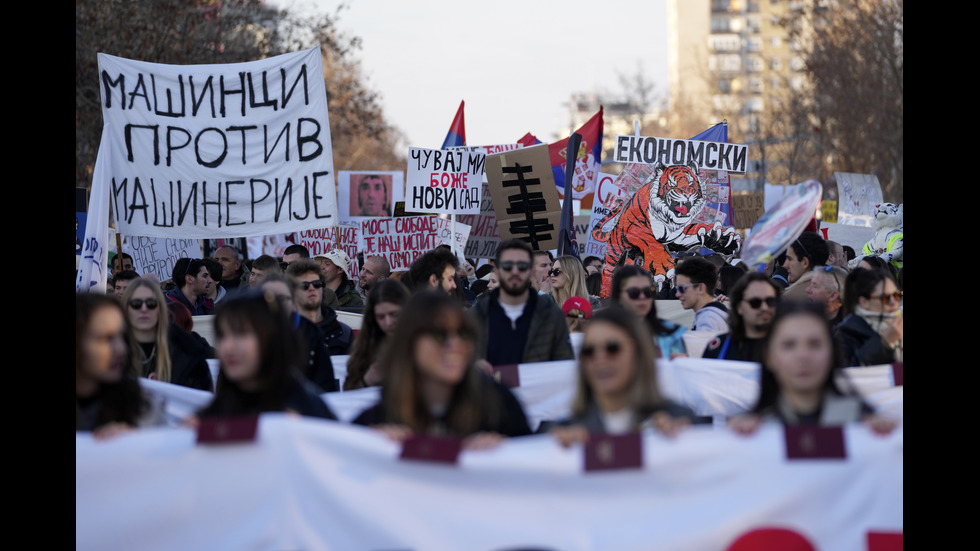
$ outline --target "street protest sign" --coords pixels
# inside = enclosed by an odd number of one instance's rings
[[[742,248],[741,257],[752,269],[768,262],[777,256],[799,237],[813,216],[822,195],[822,186],[817,180],[809,180],[798,185],[786,187],[786,193],[777,203],[767,210],[765,214],[753,227]]]
[[[404,174],[400,171],[339,171],[338,176],[338,204],[339,218],[341,222],[355,222],[364,217],[385,217],[392,216],[395,202],[404,201]]]
[[[484,182],[481,194],[481,204],[480,215],[462,215],[457,217],[457,223],[463,223],[469,225],[471,229],[465,249],[465,257],[470,258],[496,258],[496,249],[500,241],[500,236],[497,229],[497,221],[488,182]]]
[[[360,223],[362,244],[361,251],[365,258],[372,256],[383,256],[388,260],[392,271],[408,270],[414,260],[442,243],[451,244],[451,221],[434,216],[407,216],[388,218],[363,218]],[[466,224],[456,223],[457,237],[453,252],[463,251],[470,228]]]
[[[119,233],[178,238],[219,238],[282,233],[336,225],[338,219],[330,131],[320,48],[316,48],[257,61],[236,64],[179,66],[148,63],[99,54],[104,126],[93,189],[97,201],[108,199],[115,211]]]
[[[704,141],[624,135],[617,135],[614,150],[614,161],[626,163],[662,164],[667,165],[683,165],[693,161],[702,169],[710,169],[741,173],[746,172],[747,149],[746,145]]]
[[[335,249],[343,250],[352,261],[349,267],[349,278],[358,279],[359,271],[357,259],[360,228],[359,224],[341,224],[332,228],[320,228],[298,232],[299,243],[309,250],[311,257],[323,255]]]
[[[459,258],[465,258],[465,251],[471,228],[468,224],[462,223],[458,220],[454,223],[448,218],[435,217],[440,244],[446,244],[452,246],[453,253]],[[453,233],[453,226],[455,226],[455,239],[450,237]]]
[[[762,217],[765,212],[764,203],[764,192],[741,192],[743,193],[733,194],[731,198],[733,206],[733,227],[741,229],[750,228]]]
[[[535,250],[549,250],[557,247],[561,212],[547,145],[540,145],[488,156],[487,161],[487,176],[497,218],[498,230],[501,239],[519,238],[524,240]]]
[[[162,281],[171,279],[174,265],[179,258],[198,258],[202,257],[201,242],[197,239],[185,239],[163,238],[144,236],[128,236],[122,248],[123,252],[132,256],[134,269],[141,275],[154,274]]]
[[[873,227],[874,213],[877,205],[883,203],[883,197],[879,181],[876,175],[836,172],[835,177],[838,188],[838,223],[857,226]]]
[[[420,213],[465,214],[478,214],[480,210],[480,200],[486,155],[480,152],[458,150],[437,150],[411,147],[409,151],[406,175],[406,211]]]

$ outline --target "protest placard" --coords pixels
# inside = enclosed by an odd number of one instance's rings
[[[340,171],[338,179],[338,205],[340,221],[353,221],[365,217],[387,217],[393,215],[393,207],[396,202],[404,200],[404,174],[399,171]]]
[[[97,201],[110,200],[121,233],[179,238],[214,238],[281,233],[335,225],[338,219],[327,103],[320,49],[316,48],[248,63],[177,66],[149,63],[98,54],[105,125],[95,174],[103,181],[92,183],[104,193]]]
[[[488,182],[484,182],[481,194],[481,204],[480,215],[459,215],[456,221],[469,225],[471,229],[465,249],[465,256],[469,258],[495,258],[497,246],[501,240],[497,228],[497,221]]]
[[[543,144],[514,151],[487,156],[487,175],[501,239],[519,238],[525,240],[534,250],[549,250],[557,247],[561,212],[547,145]]]
[[[362,252],[365,258],[372,256],[383,256],[388,260],[392,271],[408,270],[413,261],[423,254],[439,245],[441,232],[436,216],[409,216],[389,218],[371,218],[361,220],[361,230]]]
[[[693,161],[702,169],[713,169],[739,173],[744,173],[746,169],[747,145],[704,141],[637,136],[617,135],[614,156],[615,162],[654,164],[658,162],[665,165],[683,165]]]
[[[343,250],[351,260],[349,268],[349,277],[356,280],[359,276],[359,269],[357,260],[360,226],[352,224],[342,224],[332,228],[322,228],[298,232],[299,243],[309,250],[311,257],[323,255],[335,249]]]
[[[872,227],[876,205],[884,202],[880,184],[877,176],[868,174],[844,173],[834,173],[838,188],[838,223],[850,225]]]
[[[762,216],[765,212],[764,203],[764,192],[744,192],[735,194],[731,197],[733,205],[733,216],[734,214],[733,226],[740,229],[751,228]]]
[[[465,251],[471,228],[468,224],[463,223],[457,220],[455,224],[448,218],[435,217],[439,239],[440,243],[450,245],[457,256],[461,258],[465,257]],[[453,226],[455,226],[455,239],[451,238],[453,231]]]
[[[458,214],[478,214],[480,209],[480,199],[486,155],[480,152],[457,150],[434,150],[412,147],[409,151],[406,175],[406,208],[407,212]]]
[[[202,258],[201,241],[197,239],[184,239],[162,238],[146,236],[129,236],[123,246],[123,252],[129,254],[133,257],[134,270],[143,275],[151,274],[156,275],[162,282],[171,279],[173,268],[177,260],[181,258]]]

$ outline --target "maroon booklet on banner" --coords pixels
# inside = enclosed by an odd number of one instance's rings
[[[495,380],[496,380],[508,388],[514,388],[520,386],[520,382],[518,364],[504,364],[506,365],[494,366],[492,367]]]
[[[197,432],[197,444],[230,443],[250,442],[255,440],[257,432],[258,416],[253,416],[212,418],[200,420]]]
[[[785,425],[786,454],[787,460],[802,459],[845,459],[846,455],[844,443],[843,428],[839,426],[791,425]]]
[[[425,435],[416,435],[404,440],[400,459],[408,459],[452,464],[456,464],[462,445],[462,441],[456,438],[448,437],[440,437]]]
[[[589,435],[589,441],[585,448],[585,471],[617,470],[622,469],[639,469],[643,467],[642,450],[642,441],[639,433],[631,433],[622,435],[594,434]]]
[[[894,386],[903,386],[903,362],[892,363],[892,373],[894,384]]]

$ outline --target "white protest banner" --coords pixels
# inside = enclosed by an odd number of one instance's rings
[[[685,165],[693,160],[701,169],[713,169],[739,173],[744,173],[746,169],[747,145],[704,141],[637,136],[617,135],[613,161],[617,162],[653,164],[659,162],[665,165]]]
[[[362,252],[365,258],[372,256],[384,256],[388,261],[392,271],[408,270],[414,260],[441,243],[439,227],[435,216],[411,216],[405,217],[362,219],[361,224]]]
[[[722,429],[692,427],[671,439],[645,431],[640,438],[641,465],[636,469],[584,473],[582,446],[563,447],[550,434],[507,439],[491,450],[462,450],[456,466],[399,460],[401,446],[374,429],[278,413],[260,415],[255,442],[229,445],[198,445],[190,428],[137,430],[107,441],[96,441],[89,435],[76,432],[76,549],[345,549],[488,550],[547,549],[569,551],[783,549],[779,546],[732,547],[741,536],[760,529],[778,527],[810,543],[797,549],[875,551],[880,537],[900,538],[904,528],[904,434],[901,428],[884,437],[859,424],[843,427],[847,458],[786,460],[785,432],[779,424],[765,424],[750,438]]]
[[[97,164],[104,164],[105,172],[98,175],[107,193],[92,202],[111,201],[121,234],[182,238],[214,238],[283,233],[335,225],[337,213],[331,142],[321,55],[319,47],[286,55],[240,64],[179,66],[148,63],[99,54],[104,124],[103,138]]]
[[[446,244],[450,246],[457,257],[462,258],[464,257],[467,242],[471,229],[469,225],[457,221],[455,224],[455,239],[450,238],[453,232],[453,224],[451,220],[447,218],[436,217],[437,231],[438,229],[440,243]]]
[[[108,273],[109,221],[109,203],[102,198],[107,197],[108,190],[106,161],[99,156],[94,167],[92,189],[85,225],[85,234],[76,275],[76,292],[91,292],[105,293]],[[100,144],[100,149],[105,148],[108,140],[107,136],[104,132]]]
[[[360,226],[351,224],[341,224],[333,228],[322,228],[298,232],[299,243],[309,250],[311,257],[325,254],[335,249],[343,250],[351,260],[349,267],[349,279],[357,279],[359,275],[359,268],[357,258],[359,247]]]
[[[406,212],[458,214],[480,214],[480,198],[486,158],[485,153],[457,150],[436,150],[411,147],[409,151],[406,175]]]
[[[143,236],[129,236],[127,242],[123,247],[123,251],[133,257],[134,270],[142,275],[155,274],[162,282],[171,279],[173,268],[177,260],[181,258],[198,258],[202,256],[201,242],[197,239],[182,239],[162,238]]]

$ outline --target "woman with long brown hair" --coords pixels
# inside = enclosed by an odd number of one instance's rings
[[[425,291],[413,296],[405,306],[396,331],[380,360],[386,372],[380,403],[360,414],[354,422],[363,425],[379,426],[392,438],[401,440],[415,433],[443,434],[470,439],[467,443],[477,447],[505,436],[516,436],[530,433],[524,412],[513,394],[476,367],[475,346],[476,331],[473,323],[454,298],[444,293]]]
[[[377,361],[387,339],[394,334],[403,307],[409,298],[409,291],[400,281],[388,279],[375,282],[368,296],[361,328],[355,340],[347,365],[347,377],[344,383],[344,390],[351,390],[379,384],[383,378],[382,370]]]

